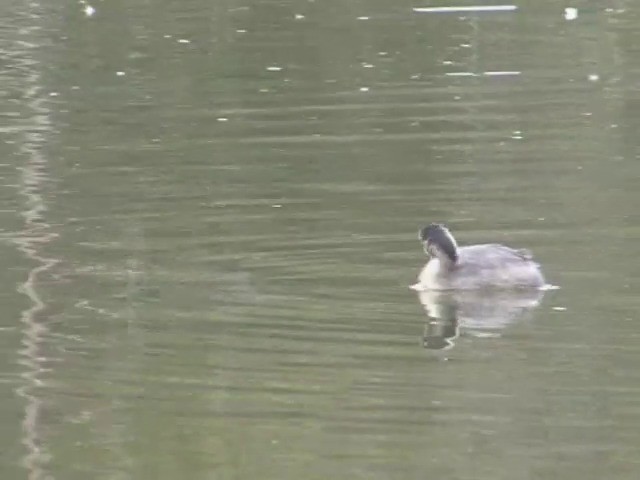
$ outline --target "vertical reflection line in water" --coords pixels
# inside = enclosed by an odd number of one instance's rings
[[[38,291],[39,277],[55,265],[59,260],[45,257],[42,252],[43,246],[55,237],[50,225],[43,219],[47,209],[43,192],[43,185],[47,178],[45,167],[48,162],[41,150],[51,129],[48,110],[42,97],[39,63],[32,55],[39,47],[37,43],[23,40],[19,44],[20,49],[16,67],[24,75],[20,79],[23,83],[22,96],[25,107],[27,121],[22,128],[23,137],[19,142],[19,158],[24,158],[18,185],[19,193],[26,199],[20,213],[24,220],[24,229],[18,233],[14,241],[18,249],[34,266],[29,272],[25,281],[18,286],[18,291],[27,296],[32,305],[21,313],[22,339],[18,353],[20,365],[24,367],[21,377],[23,381],[15,392],[24,400],[24,416],[22,422],[22,442],[26,450],[22,463],[27,471],[29,479],[54,478],[45,471],[50,455],[44,444],[41,422],[43,403],[39,390],[46,382],[41,378],[46,369],[46,358],[42,347],[48,328],[43,321],[46,305]],[[28,37],[29,33],[36,31],[39,27],[30,25],[21,30],[21,38]],[[29,20],[38,19],[37,15],[29,13]]]

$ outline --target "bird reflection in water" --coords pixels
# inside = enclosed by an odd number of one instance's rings
[[[508,325],[526,317],[528,312],[536,308],[541,302],[544,292],[539,290],[509,291],[424,291],[418,292],[419,299],[428,317],[423,338],[423,346],[428,349],[435,350],[442,350],[451,348],[455,345],[455,340],[461,333],[480,337],[495,336]]]

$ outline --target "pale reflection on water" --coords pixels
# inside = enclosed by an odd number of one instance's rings
[[[499,335],[501,330],[513,323],[526,318],[528,313],[539,305],[544,295],[544,290],[515,290],[511,291],[456,291],[443,292],[433,291],[422,291],[417,294],[428,318],[424,332],[424,348],[438,350],[452,348],[458,335],[465,334],[482,337]]]
[[[15,129],[18,158],[22,161],[15,166],[21,173],[17,187],[21,200],[18,214],[24,219],[22,229],[11,234],[14,245],[19,253],[31,266],[23,281],[17,287],[17,292],[28,299],[29,304],[20,314],[22,338],[17,350],[17,363],[22,367],[20,384],[15,389],[16,396],[24,400],[21,441],[25,449],[21,461],[29,479],[36,480],[50,478],[48,472],[51,455],[45,437],[44,423],[46,398],[42,391],[48,386],[46,376],[57,359],[46,351],[47,338],[51,333],[48,323],[50,306],[44,297],[42,290],[43,278],[60,262],[46,253],[46,246],[59,236],[48,222],[49,203],[46,194],[46,185],[49,180],[49,159],[44,150],[53,133],[51,114],[43,90],[42,65],[37,53],[40,39],[37,26],[31,25],[22,31],[22,42],[13,53],[13,67],[21,72],[21,92],[24,108],[23,115],[25,126]],[[40,12],[31,12],[32,19],[37,19]]]

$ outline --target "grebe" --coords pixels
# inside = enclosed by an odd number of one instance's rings
[[[466,290],[488,288],[542,288],[545,284],[545,280],[537,263],[533,261],[531,253],[527,250],[519,250],[498,244],[484,244],[459,247],[451,232],[443,225],[434,223],[420,229],[419,236],[425,251],[431,258],[419,274],[418,283],[411,287],[416,290]]]

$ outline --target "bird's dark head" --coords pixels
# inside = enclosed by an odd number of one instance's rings
[[[419,230],[419,239],[423,242],[423,246],[426,253],[432,257],[436,257],[442,260],[446,259],[451,262],[455,263],[458,259],[457,244],[453,236],[445,225],[433,223]]]

